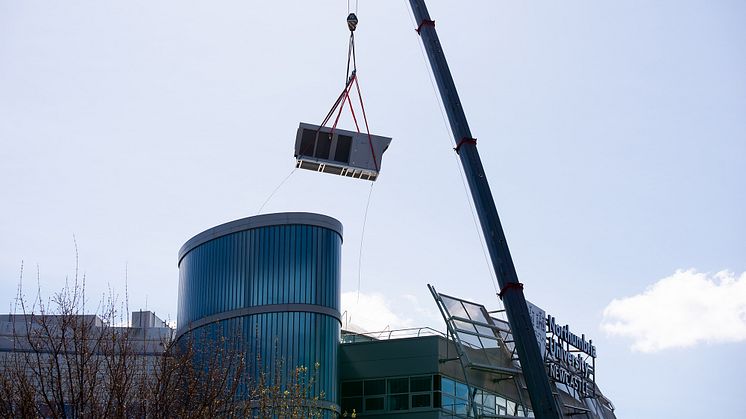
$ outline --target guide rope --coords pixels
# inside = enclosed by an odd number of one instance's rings
[[[257,215],[261,214],[261,212],[263,209],[269,202],[276,193],[289,179],[295,172],[297,169],[297,167],[294,167],[290,172],[275,188],[270,194],[261,206],[257,212]]]
[[[358,268],[358,280],[357,295],[357,299],[356,303],[359,303],[360,292],[361,286],[362,266],[363,246],[364,242],[365,228],[367,223],[368,213],[372,195],[374,183],[371,182],[371,184],[365,209],[363,221],[361,234],[359,251]]]
[[[458,158],[458,149],[453,160],[461,180],[464,193],[471,213],[477,239],[482,250],[486,269],[492,283],[495,293],[499,293],[499,285],[495,274],[493,270],[484,239],[481,232],[474,205],[471,199],[466,178]],[[423,66],[431,84],[432,91],[439,108],[443,124],[444,134],[444,138],[450,147],[452,137],[446,114],[439,95],[433,75],[429,69],[427,56],[423,48],[422,43],[413,38],[421,53]],[[407,1],[408,0],[404,0],[405,8],[410,19],[413,25],[417,26],[416,30],[419,34],[423,26],[429,25],[430,23],[421,22],[418,24]],[[435,22],[431,21],[434,27]]]

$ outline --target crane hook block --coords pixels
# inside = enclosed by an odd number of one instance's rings
[[[358,23],[358,19],[356,15],[354,13],[350,13],[347,18],[347,23],[348,27],[351,32],[354,32],[356,28]]]
[[[304,169],[350,177],[365,180],[375,181],[379,174],[382,156],[391,142],[391,138],[363,133],[325,127],[300,122],[296,137],[295,147],[296,167]]]

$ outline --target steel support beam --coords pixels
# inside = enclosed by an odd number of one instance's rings
[[[424,0],[409,0],[418,26],[418,31],[425,49],[451,126],[459,157],[465,173],[494,269],[501,289],[505,290],[502,297],[527,386],[533,410],[536,418],[559,419],[560,413],[554,400],[544,364],[536,339],[523,292],[519,282],[515,268],[485,173],[453,80],[441,45],[436,32],[434,23],[429,16]]]

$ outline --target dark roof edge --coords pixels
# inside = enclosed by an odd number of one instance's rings
[[[343,227],[340,221],[334,218],[321,214],[301,212],[288,212],[282,213],[264,214],[240,219],[232,221],[213,227],[194,236],[185,243],[178,252],[178,266],[183,257],[191,250],[207,242],[229,234],[263,227],[285,225],[304,225],[315,226],[329,229],[334,231],[343,239]]]

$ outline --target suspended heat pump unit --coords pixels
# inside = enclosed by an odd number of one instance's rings
[[[337,129],[328,128],[305,123],[300,123],[297,133],[295,147],[296,167],[304,169],[367,180],[375,181],[380,171],[382,156],[391,142],[391,138],[368,134]]]

